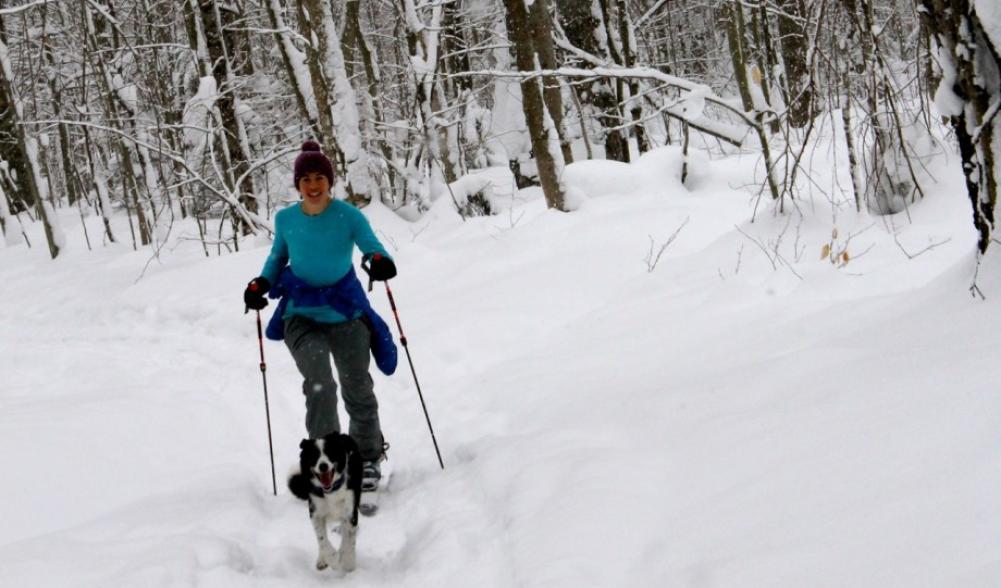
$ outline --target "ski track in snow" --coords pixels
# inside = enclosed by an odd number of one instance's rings
[[[616,181],[615,166],[595,161],[567,168],[590,198],[572,215],[546,211],[539,195],[510,214],[462,222],[443,204],[412,225],[375,204],[365,210],[402,271],[392,285],[447,469],[440,472],[405,358],[392,378],[374,375],[395,475],[375,517],[362,519],[355,573],[315,572],[315,545],[305,508],[283,488],[304,428],[299,376],[282,344],[265,344],[279,496],[272,497],[254,317],[242,314],[241,288],[261,268],[268,244],[247,242],[242,253],[206,258],[190,243],[166,254],[136,282],[149,254],[118,246],[87,253],[78,227],[70,235],[74,248],[50,263],[41,247],[0,249],[0,276],[7,304],[1,306],[0,468],[9,474],[0,503],[0,586],[621,586],[984,586],[1001,584],[997,400],[994,378],[1001,268],[990,254],[980,274],[989,301],[976,303],[967,295],[974,239],[957,172],[897,226],[900,243],[915,252],[932,242],[952,239],[909,262],[886,227],[846,213],[837,224],[806,216],[784,250],[799,275],[773,266],[749,236],[766,243],[788,220],[765,215],[751,225],[748,194],[732,189],[754,176],[754,158],[733,158],[694,166],[690,193],[677,184],[678,158],[668,149],[626,170],[628,181]],[[840,271],[817,258],[833,227],[856,233],[851,253],[874,247]],[[686,218],[691,219],[651,273],[643,259],[653,242],[662,243]],[[371,295],[378,310],[391,318],[379,285]]]

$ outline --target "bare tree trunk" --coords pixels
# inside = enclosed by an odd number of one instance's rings
[[[14,105],[6,92],[0,92],[0,160],[7,162],[9,169],[4,173],[4,177],[9,179],[11,183],[9,192],[12,206],[16,211],[34,207],[36,203],[32,199],[32,191],[27,184],[30,172],[21,149],[17,127],[19,122]],[[0,17],[0,42],[7,43],[3,21]]]
[[[851,179],[854,198],[857,212],[861,212],[863,200],[863,188],[860,175],[861,171],[856,148],[851,115],[852,101],[852,93],[851,82],[847,66],[843,66],[841,96],[842,123],[845,135],[849,166],[849,172]],[[841,52],[846,52],[847,48],[843,42],[838,42]]]
[[[755,110],[754,104],[750,90],[750,82],[747,75],[747,63],[744,30],[745,30],[742,5],[739,1],[727,1],[722,7],[729,50],[740,97],[745,110],[750,112]]]
[[[366,38],[361,25],[360,6],[361,0],[347,0],[345,10],[345,42],[357,49],[366,77],[366,103],[371,114],[369,130],[384,160],[384,170],[386,174],[386,184],[393,190],[405,188],[398,185],[398,174],[395,167],[397,155],[393,145],[387,140],[383,129],[385,122],[383,99],[380,88],[381,78],[374,51]]]
[[[301,6],[307,14],[300,11],[317,43],[309,52],[314,91],[316,97],[321,128],[331,141],[336,137],[336,143],[346,175],[347,198],[358,205],[369,202],[377,189],[374,185],[368,169],[368,156],[361,142],[360,124],[355,93],[346,73],[339,35],[335,26],[329,2],[325,0],[301,0]]]
[[[949,83],[952,87],[938,88],[940,93],[951,91],[955,106],[948,114],[958,140],[967,190],[973,209],[973,222],[979,234],[978,247],[981,254],[986,253],[991,241],[994,227],[998,176],[1001,172],[994,149],[994,134],[1001,132],[1001,118],[998,114],[1001,91],[995,84],[1001,74],[1001,47],[995,46],[986,32],[975,7],[969,0],[921,0],[924,10],[922,16],[933,35],[933,42],[945,73],[941,83]],[[939,100],[943,105],[951,101]],[[990,79],[996,82],[988,85]]]
[[[601,12],[599,0],[557,0],[560,21],[570,43],[592,55],[611,61],[612,57],[607,42],[607,35],[602,36],[598,34],[605,24],[600,18]],[[619,127],[623,120],[619,107],[619,100],[614,86],[609,78],[598,78],[594,82],[575,88],[583,105],[593,107],[597,112],[597,118],[604,131],[605,158],[618,161],[628,161],[628,143]],[[585,67],[592,67],[588,62]]]
[[[272,28],[274,37],[292,89],[301,114],[308,121],[308,125],[316,138],[320,136],[317,107],[312,92],[312,83],[305,62],[306,56],[297,49],[293,42],[293,36],[284,19],[282,5],[279,0],[266,0],[265,5]]]
[[[152,243],[152,229],[139,197],[140,189],[133,165],[132,149],[124,124],[125,117],[122,113],[125,108],[119,109],[117,104],[120,98],[111,81],[111,75],[104,59],[97,55],[103,48],[100,44],[91,8],[85,0],[81,0],[81,8],[88,52],[99,75],[106,116],[110,125],[119,132],[115,142],[118,148],[119,166],[122,176],[123,197],[129,214],[135,213],[139,231],[140,243],[144,246]],[[133,232],[133,247],[137,248],[135,236]],[[112,40],[117,39],[117,35],[113,35]]]
[[[773,89],[772,84],[776,61],[774,49],[772,46],[770,26],[767,12],[764,2],[760,2],[758,9],[753,13],[752,24],[752,29],[755,43],[758,47],[758,53],[757,58],[761,73],[761,86],[764,97],[769,107],[775,110],[779,92]],[[773,117],[770,124],[770,130],[773,134],[779,132],[781,128],[778,117]]]
[[[754,129],[759,139],[765,164],[766,182],[773,200],[778,200],[780,212],[785,204],[781,199],[781,192],[775,178],[774,164],[772,159],[770,146],[762,124],[763,113],[755,109],[754,102],[751,95],[750,84],[747,74],[745,38],[744,32],[745,24],[741,3],[736,0],[723,5],[724,12],[723,17],[731,59],[738,87],[745,110],[754,113],[756,122]]]
[[[0,232],[4,238],[4,242],[7,244],[13,244],[15,241],[12,237],[8,236],[8,229],[7,224],[11,216],[10,208],[8,202],[8,197],[0,182]]]
[[[558,138],[550,136],[549,132],[555,132],[555,126],[546,124],[547,113],[539,78],[529,77],[521,82],[523,105],[539,176],[548,207],[566,211],[565,195],[559,179],[558,163],[554,156],[560,153],[557,148],[555,154],[551,150],[551,146],[558,143]],[[519,71],[526,72],[537,71],[537,64],[529,18],[523,0],[505,0],[509,36],[515,47],[516,60]]]
[[[416,113],[423,135],[422,154],[418,159],[416,167],[422,170],[427,168],[427,175],[434,177],[430,166],[439,165],[446,185],[458,179],[452,163],[443,151],[437,119],[433,105],[439,56],[439,41],[438,32],[442,26],[443,8],[439,3],[432,6],[430,20],[427,24],[418,15],[417,8],[413,0],[400,0],[406,27],[406,40],[410,63],[413,87],[415,93]]]
[[[784,66],[784,78],[789,122],[795,127],[804,127],[813,117],[813,100],[812,91],[808,84],[806,28],[803,23],[806,12],[802,0],[776,0],[780,9],[778,25],[782,58]]]
[[[343,162],[343,156],[340,151],[335,138],[329,108],[325,108],[330,102],[328,88],[323,76],[320,51],[311,41],[305,44],[306,54],[306,62],[312,87],[312,94],[317,107],[317,125],[319,133],[316,138],[328,153],[332,153],[339,164]],[[300,32],[306,39],[312,40],[314,36],[314,27],[319,27],[323,25],[313,19],[321,18],[308,10],[309,3],[317,0],[297,0],[296,3]]]
[[[61,185],[65,186],[69,205],[75,205],[79,197],[76,184],[71,180],[74,167],[72,161],[69,129],[65,123],[60,122],[57,127],[59,154],[62,168],[61,172],[62,178]],[[43,55],[49,69],[46,76],[52,97],[53,114],[56,120],[63,120],[62,108],[63,100],[61,89],[57,80],[59,64],[56,63],[52,48],[46,48]]]
[[[116,239],[111,226],[110,217],[112,210],[105,168],[99,157],[93,151],[97,148],[92,148],[89,133],[84,126],[85,147],[89,168],[97,196],[97,207],[101,215],[106,236],[110,242],[115,243]]]
[[[533,43],[542,69],[552,70],[559,68],[553,42],[553,32],[548,0],[536,0],[531,6],[529,14],[529,22],[532,28]],[[558,134],[563,158],[565,163],[573,162],[572,147],[565,126],[565,119],[562,101],[562,88],[559,79],[546,75],[543,79],[543,97]]]
[[[16,90],[13,84],[13,76],[8,48],[4,42],[0,40],[0,91],[3,95],[3,101],[13,106],[13,125],[16,130],[18,145],[23,159],[26,163],[28,175],[21,180],[26,184],[36,208],[36,212],[43,225],[51,257],[55,259],[60,253],[64,240],[56,218],[54,208],[50,207],[47,197],[47,187],[39,171],[37,156],[37,143],[33,137],[28,135],[27,127],[23,123],[23,110]]]
[[[634,32],[628,12],[625,0],[615,0],[619,19],[620,35],[622,42],[623,64],[627,69],[636,66],[636,48]],[[629,99],[629,109],[637,144],[637,149],[640,154],[647,152],[650,148],[643,122],[642,103],[638,96],[640,91],[640,84],[634,79],[628,83]]]
[[[247,173],[251,156],[245,150],[241,138],[242,132],[236,109],[235,89],[233,84],[230,59],[223,32],[222,14],[215,0],[198,0],[205,41],[218,91],[216,106],[219,110],[222,122],[224,139],[224,152],[226,167],[223,171],[223,179],[230,192],[238,195],[239,202],[251,213],[256,213],[258,208],[251,178]],[[244,235],[251,234],[255,228],[242,221],[241,215],[232,215],[238,229]]]

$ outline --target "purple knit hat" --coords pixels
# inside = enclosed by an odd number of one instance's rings
[[[311,172],[315,172],[320,173],[326,176],[331,186],[334,186],[334,173],[332,165],[329,159],[322,153],[320,145],[316,141],[308,140],[302,144],[301,151],[295,160],[293,170],[294,185],[297,189],[301,179]]]

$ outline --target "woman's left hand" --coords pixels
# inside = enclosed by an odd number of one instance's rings
[[[386,281],[393,278],[397,275],[397,270],[394,262],[389,257],[376,253],[370,257],[368,269],[363,265],[372,280],[377,281]]]

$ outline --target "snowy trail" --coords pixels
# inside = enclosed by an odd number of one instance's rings
[[[538,198],[518,208],[525,216],[462,221],[439,210],[414,227],[377,206],[367,210],[402,268],[393,288],[447,468],[440,471],[405,361],[394,377],[375,376],[395,474],[378,516],[362,521],[357,572],[342,578],[312,570],[315,543],[302,505],[282,489],[303,429],[298,375],[282,344],[266,345],[279,494],[272,498],[254,320],[239,307],[241,286],[260,269],[266,246],[207,260],[194,250],[178,249],[135,281],[147,257],[114,248],[46,262],[38,250],[0,250],[7,304],[0,307],[3,388],[0,392],[0,468],[9,474],[0,503],[0,586],[565,586],[986,586],[1001,580],[997,413],[1001,413],[992,371],[1000,341],[988,328],[1001,318],[997,303],[971,303],[966,291],[971,237],[965,211],[929,202],[898,237],[911,246],[946,234],[954,240],[910,263],[879,228],[859,240],[876,246],[847,273],[815,259],[832,226],[807,220],[797,236],[809,249],[792,271],[776,270],[745,236],[767,235],[782,218],[747,224],[746,196],[729,188],[751,164],[729,162],[694,180],[698,193],[645,193],[591,200],[573,216],[546,212]],[[653,273],[642,262],[651,240],[663,240],[688,218],[689,223]],[[1001,293],[1001,270],[993,260],[982,269],[984,289]],[[388,315],[384,292],[375,291],[372,300]]]

